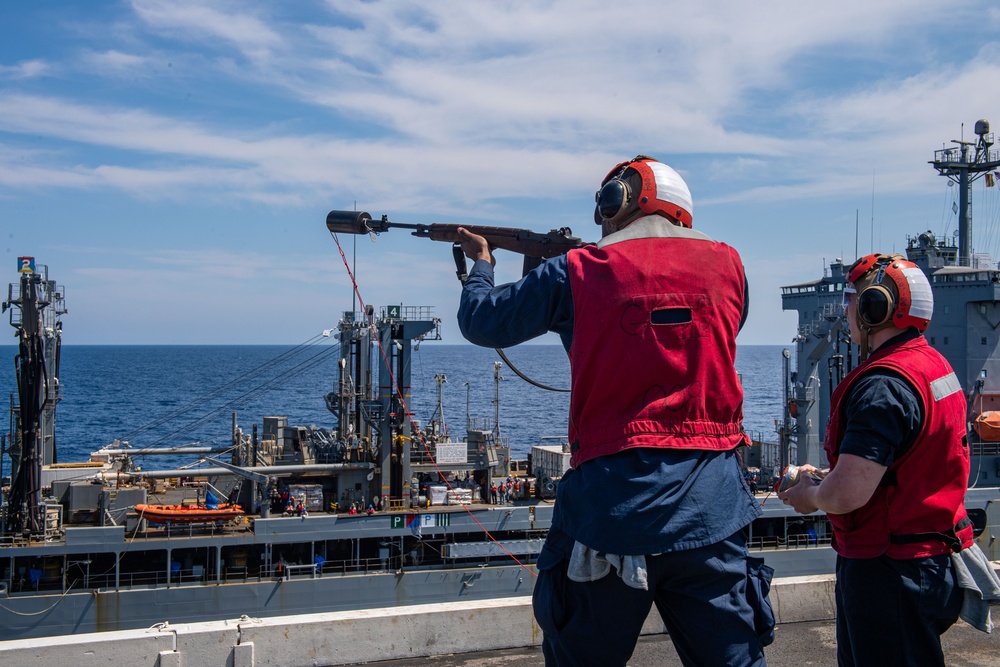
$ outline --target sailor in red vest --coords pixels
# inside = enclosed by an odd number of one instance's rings
[[[761,561],[748,559],[744,529],[761,512],[743,479],[735,447],[750,442],[742,427],[742,390],[735,369],[736,337],[745,319],[748,301],[744,269],[737,251],[692,229],[692,199],[686,183],[673,168],[643,155],[614,167],[601,184],[594,216],[603,240],[545,261],[516,283],[494,286],[493,257],[486,240],[463,230],[463,250],[474,262],[462,292],[459,327],[470,342],[491,347],[516,345],[551,331],[559,335],[570,359],[572,389],[568,430],[571,447],[571,468],[559,482],[550,531],[537,563],[539,574],[533,593],[534,614],[544,633],[543,650],[547,665],[624,667],[632,653],[641,628],[654,602],[685,665],[766,665],[761,642],[768,641],[770,609],[766,596],[770,571]]]
[[[964,599],[956,582],[951,555],[971,546],[974,532],[963,506],[969,472],[965,395],[952,368],[942,355],[929,346],[923,335],[933,313],[933,293],[922,269],[899,255],[873,254],[856,261],[849,271],[845,291],[845,314],[852,341],[860,347],[860,364],[842,380],[833,393],[825,443],[830,470],[821,480],[800,473],[801,482],[778,495],[800,513],[826,511],[833,529],[833,545],[837,553],[837,653],[840,666],[944,665],[940,636],[957,620]],[[800,472],[818,472],[813,466],[802,466]]]

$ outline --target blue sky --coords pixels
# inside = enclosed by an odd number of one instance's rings
[[[548,229],[566,226],[588,241],[600,235],[592,219],[593,192],[609,167],[640,152],[655,156],[682,172],[693,192],[695,227],[741,250],[751,285],[752,306],[741,344],[787,344],[795,333],[796,315],[781,312],[779,287],[818,278],[831,258],[855,256],[855,220],[860,219],[859,249],[903,250],[907,234],[954,232],[953,189],[927,164],[936,149],[971,133],[977,118],[1000,119],[1000,9],[990,3],[901,2],[594,2],[583,0],[536,2],[290,2],[138,0],[127,2],[5,3],[0,22],[0,222],[8,282],[16,280],[16,257],[33,254],[67,290],[66,344],[298,343],[333,325],[352,304],[348,274],[324,222],[328,210],[357,208],[404,223],[455,222]],[[448,343],[462,343],[454,318],[459,294],[449,247],[397,231],[377,238],[340,236],[348,257],[356,256],[359,290],[367,304],[434,305]],[[974,191],[975,251],[998,254],[998,204],[980,182]],[[517,278],[521,259],[499,252],[498,278]]]

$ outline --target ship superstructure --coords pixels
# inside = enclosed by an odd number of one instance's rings
[[[983,436],[981,429],[973,428],[982,415],[1000,408],[1000,270],[987,253],[974,253],[971,188],[976,179],[992,174],[1000,165],[1000,151],[993,148],[994,140],[987,121],[979,120],[975,127],[977,142],[955,141],[956,146],[936,151],[930,164],[958,186],[958,243],[940,239],[929,230],[907,239],[906,256],[927,274],[934,294],[934,315],[924,337],[949,361],[961,381],[969,409],[970,444],[974,462],[969,485],[990,487],[1000,485],[1000,453],[998,443]],[[783,434],[780,456],[773,456],[777,465],[799,464],[827,465],[822,446],[832,392],[838,382],[858,363],[857,348],[851,344],[843,319],[843,295],[849,263],[837,257],[819,280],[782,287],[782,309],[798,311],[799,324],[795,342],[796,370],[789,375],[788,428]]]

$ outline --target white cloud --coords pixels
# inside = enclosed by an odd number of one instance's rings
[[[93,52],[87,55],[86,59],[90,62],[93,67],[110,71],[128,71],[143,67],[148,64],[148,58],[115,50],[109,50],[101,52]]]
[[[45,75],[51,70],[51,65],[47,61],[36,59],[21,62],[14,65],[8,66],[0,64],[0,78],[6,78],[14,80],[30,79]]]
[[[167,33],[171,36],[186,41],[197,41],[214,48],[216,40],[222,40],[234,46],[245,56],[254,60],[264,59],[270,54],[270,50],[282,42],[281,36],[269,27],[266,21],[245,11],[243,3],[222,3],[181,0],[133,0],[132,6],[138,17],[152,29]]]
[[[198,118],[53,96],[9,94],[0,100],[4,129],[127,151],[120,164],[73,165],[75,170],[95,169],[94,184],[185,186],[193,182],[260,202],[295,202],[325,184],[337,184],[354,193],[392,174],[398,183],[370,194],[385,202],[416,206],[453,199],[430,191],[443,169],[473,198],[461,205],[514,193],[545,197],[589,178],[622,155],[640,150],[661,154],[703,153],[768,159],[771,183],[746,195],[810,196],[818,186],[847,178],[825,175],[839,164],[836,153],[895,159],[886,147],[913,132],[883,121],[884,133],[876,136],[870,111],[911,113],[946,80],[971,80],[978,75],[947,64],[939,71],[893,81],[887,74],[872,88],[851,89],[833,98],[798,88],[805,73],[795,69],[833,48],[883,49],[905,30],[928,30],[952,9],[926,3],[921,13],[909,3],[850,3],[805,11],[787,3],[761,8],[731,2],[724,11],[680,3],[604,5],[556,2],[529,8],[468,7],[452,3],[329,3],[334,14],[348,19],[348,27],[284,22],[259,6],[142,0],[132,4],[143,26],[161,39],[212,40],[215,57],[190,85],[210,86],[215,72],[225,71],[228,85],[269,87],[274,106],[289,94],[290,111],[326,128],[298,133],[294,122],[253,126],[204,113]],[[241,72],[226,55],[269,49],[268,66]],[[762,112],[749,132],[727,117],[753,98]],[[760,100],[793,86],[772,120]],[[134,66],[144,58],[109,49],[101,57]],[[148,158],[147,153],[187,161],[210,161],[199,169]],[[909,119],[932,134],[941,125],[938,117]],[[647,17],[638,22],[612,20],[631,13]],[[354,137],[351,128],[359,124],[373,130]],[[864,126],[864,147],[852,140]],[[180,59],[192,57],[182,48],[173,48]],[[983,90],[984,105],[997,94]]]
[[[588,222],[594,186],[610,165],[643,151],[680,167],[696,193],[696,207],[711,233],[743,242],[752,258],[765,224],[783,230],[782,241],[805,255],[826,250],[842,230],[830,223],[878,195],[916,198],[939,189],[939,179],[926,164],[942,141],[958,138],[959,126],[1000,108],[997,61],[1000,11],[920,0],[803,5],[786,0],[770,3],[607,2],[558,0],[527,5],[418,1],[328,2],[306,8],[269,3],[134,0],[124,12],[74,30],[71,46],[0,68],[6,86],[0,92],[0,195],[4,202],[109,194],[177,219],[176,247],[192,232],[240,241],[258,253],[152,254],[150,286],[176,275],[231,282],[235,290],[339,282],[305,255],[278,267],[267,254],[270,239],[261,231],[280,223],[296,242],[322,237],[321,218],[329,208],[359,207],[415,222],[449,218],[544,229],[569,224],[585,239],[597,235]],[[419,250],[387,236],[364,280],[385,299],[393,289],[454,298],[446,247]],[[791,277],[798,268],[782,262],[781,278],[756,278],[757,285],[798,282],[813,275]],[[244,227],[214,220],[233,208],[253,222]],[[900,198],[884,206],[886,219],[906,213]],[[334,253],[331,245],[301,252]]]

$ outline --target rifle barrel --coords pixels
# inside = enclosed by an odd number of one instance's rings
[[[416,225],[390,222],[385,215],[376,221],[368,212],[334,210],[328,213],[326,224],[329,230],[334,233],[361,234],[380,233],[392,228],[421,229],[424,225]]]

